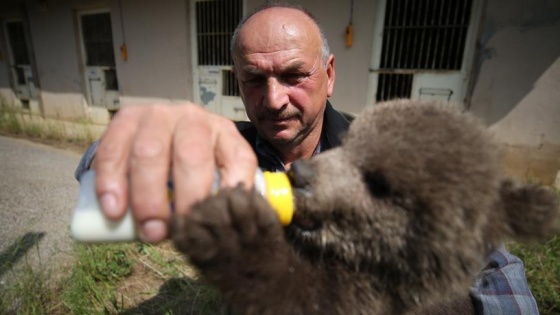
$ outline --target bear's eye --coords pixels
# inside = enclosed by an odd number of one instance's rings
[[[367,185],[368,189],[372,195],[378,198],[385,198],[390,196],[391,192],[391,188],[385,176],[377,171],[373,173],[368,173],[364,174],[364,181]]]

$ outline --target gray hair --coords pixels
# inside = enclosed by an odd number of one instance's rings
[[[322,53],[323,65],[326,69],[330,53],[330,48],[326,37],[322,28],[315,17],[309,11],[305,9],[301,6],[287,3],[276,3],[267,3],[257,7],[240,21],[233,33],[231,40],[230,49],[231,54],[233,58],[237,45],[240,30],[249,19],[256,14],[262,11],[272,8],[288,8],[297,10],[303,13],[311,19],[317,27],[319,31],[321,37],[322,45]]]

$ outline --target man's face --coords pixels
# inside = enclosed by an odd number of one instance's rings
[[[234,57],[236,74],[238,79],[241,94],[248,116],[263,137],[274,145],[297,144],[315,130],[320,133],[326,100],[331,95],[334,84],[334,57],[330,55],[326,68],[322,56],[322,42],[318,29],[309,18],[302,13],[292,9],[276,8],[263,11],[249,19],[239,33],[238,44]]]

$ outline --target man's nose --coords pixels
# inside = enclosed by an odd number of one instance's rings
[[[265,100],[265,105],[271,109],[276,110],[280,110],[281,108],[289,103],[289,100],[287,92],[287,87],[275,77],[269,77],[267,81]]]

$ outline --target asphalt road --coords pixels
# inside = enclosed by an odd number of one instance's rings
[[[34,267],[43,266],[53,267],[62,266],[71,260],[72,241],[69,235],[69,226],[76,200],[79,186],[73,176],[74,170],[80,158],[79,154],[73,152],[23,140],[0,136],[0,278],[12,274],[26,262]]]

